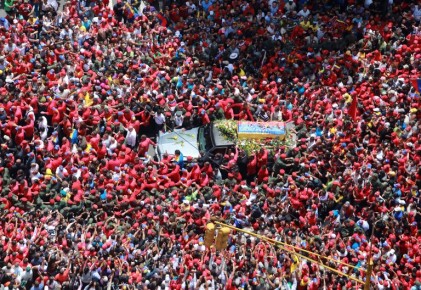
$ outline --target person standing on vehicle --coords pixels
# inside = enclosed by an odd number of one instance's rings
[[[180,150],[176,149],[178,150],[175,150],[175,152],[174,161],[178,164],[180,168],[183,168],[184,164],[184,157]]]

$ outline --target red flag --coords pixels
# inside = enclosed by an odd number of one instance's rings
[[[357,116],[357,104],[358,100],[357,99],[357,95],[356,95],[352,97],[354,98],[353,99],[348,111],[348,113],[350,117],[353,121],[355,121]]]
[[[168,23],[167,19],[160,13],[159,14],[158,12],[157,17],[160,21],[161,26],[166,27],[167,27]]]

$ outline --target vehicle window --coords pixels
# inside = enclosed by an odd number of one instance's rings
[[[204,152],[208,151],[212,148],[212,144],[211,139],[209,134],[210,130],[209,126],[205,127],[200,127],[198,131],[198,136],[199,150]]]

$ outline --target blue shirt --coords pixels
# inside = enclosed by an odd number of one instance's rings
[[[4,28],[7,30],[9,30],[10,25],[7,19],[3,17],[1,17],[0,20],[0,26],[6,27]]]
[[[37,286],[35,286],[35,285],[30,288],[30,290],[43,290],[44,289],[44,285],[45,284],[41,283]]]
[[[213,2],[209,0],[207,3],[204,1],[202,1],[202,6],[205,11],[208,12],[209,7],[213,4]]]

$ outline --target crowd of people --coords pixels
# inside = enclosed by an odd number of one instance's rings
[[[364,281],[370,278],[372,289],[421,289],[421,140],[421,102],[419,88],[421,61],[420,7],[418,1],[300,0],[261,0],[241,1],[205,0],[145,2],[70,0],[61,5],[54,0],[6,0],[4,8],[8,16],[0,18],[0,289],[306,289],[363,289],[351,277]],[[298,143],[292,147],[263,148],[249,154],[236,147],[226,154],[209,159],[167,154],[159,161],[147,153],[156,145],[158,132],[201,126],[220,119],[293,122]],[[306,250],[303,258],[251,236],[233,231],[225,251],[203,245],[205,225],[215,219]],[[374,264],[372,277],[365,276],[370,258]],[[338,269],[344,276],[330,271],[321,265]]]

